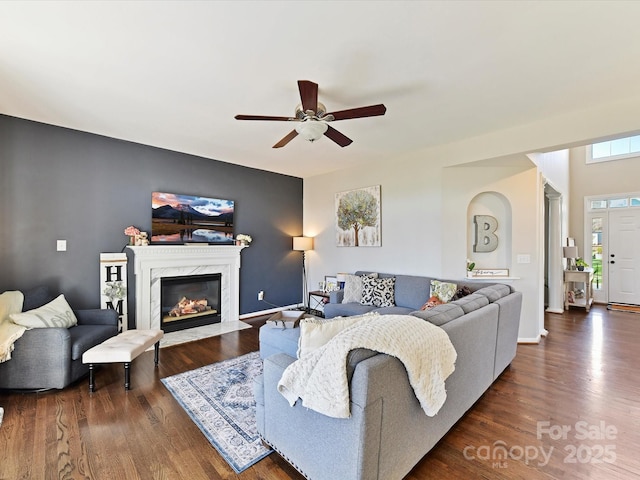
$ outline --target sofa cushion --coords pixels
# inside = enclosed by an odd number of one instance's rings
[[[371,313],[376,313],[382,315],[406,315],[411,313],[415,309],[411,308],[398,306],[392,306],[390,307],[385,307],[375,308]]]
[[[430,296],[437,296],[444,303],[448,303],[457,292],[457,285],[454,283],[444,282],[436,280],[431,280],[430,289]]]
[[[363,275],[354,275],[348,274],[345,276],[344,295],[341,303],[350,303],[355,302],[360,303],[362,298],[363,285],[362,280]],[[374,273],[366,275],[372,278],[377,278],[377,273]]]
[[[476,294],[480,294],[486,296],[490,303],[494,302],[510,294],[511,290],[509,286],[504,284],[496,284],[494,285],[486,286],[474,292]]]
[[[284,328],[286,329],[272,328],[265,325],[260,328],[259,333],[260,357],[264,359],[277,353],[285,353],[290,356],[296,358],[297,354],[300,332],[300,328]]]
[[[466,314],[490,304],[486,296],[474,293],[452,302],[450,304],[455,304],[460,306],[464,312]]]
[[[71,308],[67,302],[63,294],[61,294],[55,299],[45,305],[35,309],[20,313],[15,313],[10,315],[11,320],[17,324],[29,328],[44,328],[55,327],[68,328],[77,324],[77,319]]]
[[[372,305],[376,307],[386,307],[395,306],[395,277],[385,278],[374,278],[366,276],[362,276],[362,282],[363,286],[362,291],[362,298],[360,303],[364,305]]]
[[[428,310],[421,310],[412,312],[411,315],[424,319],[437,326],[444,325],[450,321],[460,317],[465,314],[461,306],[457,305],[454,303],[442,304]]]
[[[93,347],[100,344],[106,340],[112,337],[116,334],[116,330],[114,326],[108,325],[78,325],[68,329],[69,331],[71,342],[71,359],[76,360],[81,359],[84,352]]]
[[[49,291],[48,287],[44,286],[40,286],[23,292],[24,296],[23,311],[27,311],[35,309],[40,307],[50,302],[54,297]]]
[[[300,333],[297,354],[297,358],[302,358],[326,344],[336,335],[345,329],[376,314],[372,313],[358,316],[346,317],[338,317],[330,319],[309,318],[305,318],[301,320],[299,325]]]
[[[408,275],[397,275],[395,285],[395,301],[396,305],[411,308],[413,311],[419,309],[427,300],[430,296],[430,284],[431,278]]]

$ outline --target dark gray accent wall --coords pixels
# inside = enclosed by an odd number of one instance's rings
[[[302,295],[301,252],[293,252],[291,236],[302,235],[302,216],[303,184],[302,179],[92,134],[0,115],[0,292],[13,289],[25,290],[42,284],[64,294],[74,308],[94,308],[99,306],[99,253],[104,252],[120,252],[128,242],[123,230],[130,224],[149,232],[151,225],[151,193],[155,190],[235,200],[235,232],[250,234],[254,240],[251,246],[243,250],[240,280],[240,314],[269,309],[271,305],[257,301],[257,291],[265,290],[265,299],[276,306],[300,303]],[[67,252],[56,252],[57,239],[67,240]],[[134,295],[132,283],[129,287],[130,305]],[[130,319],[136,313],[130,308]]]

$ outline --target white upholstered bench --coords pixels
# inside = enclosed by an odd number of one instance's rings
[[[154,359],[155,365],[157,368],[159,357],[159,342],[163,335],[163,330],[142,330],[134,329],[128,330],[108,339],[102,343],[89,349],[83,353],[82,360],[84,364],[89,364],[89,388],[91,392],[95,392],[95,377],[94,368],[95,364],[112,363],[124,363],[125,375],[125,389],[130,390],[130,362],[155,343]]]

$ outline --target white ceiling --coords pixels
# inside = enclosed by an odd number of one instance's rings
[[[0,113],[243,165],[303,177],[398,156],[440,144],[532,122],[584,108],[640,95],[640,2],[588,1],[390,1],[264,1],[26,2],[1,1],[0,6]],[[285,122],[253,122],[233,120],[235,113],[290,116],[299,102],[296,80],[312,80],[320,85],[320,100],[331,111],[379,103],[387,105],[386,116],[336,122],[332,125],[355,142],[342,149],[325,137],[312,144],[298,137],[282,149],[270,148],[293,128]]]

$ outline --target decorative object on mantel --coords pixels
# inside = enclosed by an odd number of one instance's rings
[[[140,230],[132,225],[124,229],[124,234],[128,236],[129,238],[129,245],[135,245],[135,240],[136,236],[140,234]]]
[[[101,308],[106,309],[112,309],[118,312],[118,332],[126,331],[128,327],[127,286],[127,255],[124,253],[100,253],[100,280]]]
[[[236,237],[236,245],[243,246],[249,246],[252,241],[252,237],[248,235],[244,234],[238,234]]]

